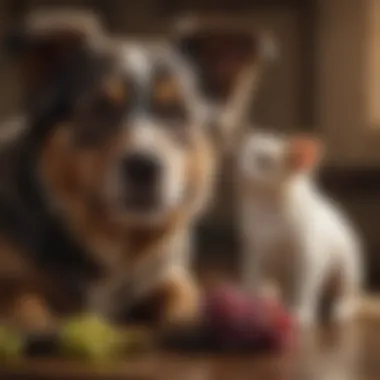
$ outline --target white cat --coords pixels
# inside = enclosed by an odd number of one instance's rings
[[[321,151],[319,142],[313,138],[299,137],[284,137],[268,133],[253,132],[244,142],[238,155],[237,179],[240,208],[241,234],[243,246],[242,269],[242,279],[245,287],[252,291],[259,290],[268,279],[277,281],[287,306],[293,311],[301,323],[309,325],[316,321],[318,307],[326,284],[332,278],[338,279],[338,297],[333,304],[332,317],[337,320],[345,320],[353,315],[356,309],[363,276],[363,265],[360,245],[355,233],[348,220],[338,209],[317,187],[313,175],[320,158]]]

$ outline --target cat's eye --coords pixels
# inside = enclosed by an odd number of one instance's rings
[[[261,153],[256,154],[254,158],[255,164],[258,167],[262,170],[268,170],[272,169],[275,163],[273,157],[263,152],[259,152]]]

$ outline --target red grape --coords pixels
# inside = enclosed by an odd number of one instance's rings
[[[206,295],[203,313],[204,313],[204,326],[216,343],[223,348],[265,350],[277,350],[286,349],[288,342],[293,335],[293,329],[291,317],[280,303],[276,301],[257,297],[251,297],[244,293],[239,289],[235,287],[225,285],[224,287],[215,288]]]

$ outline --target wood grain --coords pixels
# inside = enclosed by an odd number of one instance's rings
[[[133,356],[116,363],[101,363],[94,364],[61,360],[38,360],[17,362],[0,365],[0,378],[6,380],[11,379],[48,380],[116,380],[120,379],[191,380],[285,380],[310,379],[327,380],[331,379],[356,380],[380,379],[380,321],[360,323],[340,329],[335,328],[321,329],[314,333],[309,332],[303,336],[302,344],[296,349],[283,355],[269,356],[248,355],[244,356],[224,355],[226,356],[183,355],[158,352],[147,355]]]

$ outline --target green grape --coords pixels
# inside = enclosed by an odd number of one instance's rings
[[[121,347],[120,336],[114,328],[101,319],[93,315],[83,315],[69,320],[63,327],[61,334],[62,347],[65,354],[72,356],[90,359],[105,359],[113,357],[119,353]]]
[[[11,359],[21,357],[22,353],[23,346],[21,337],[14,331],[6,327],[2,326],[0,328],[0,359]]]

